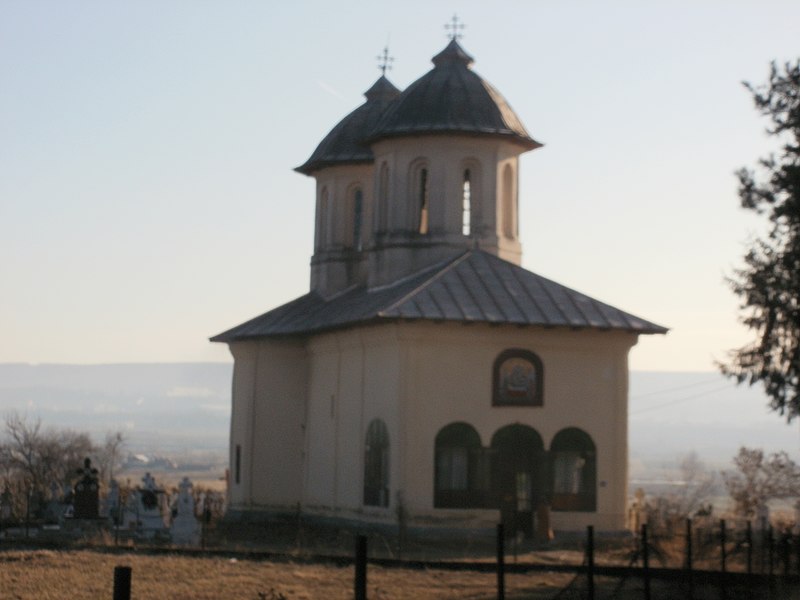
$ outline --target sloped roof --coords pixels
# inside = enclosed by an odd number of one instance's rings
[[[294,170],[307,175],[318,169],[339,164],[349,164],[370,163],[374,160],[372,151],[365,141],[368,135],[374,128],[390,102],[401,93],[385,76],[381,76],[365,94],[367,101],[349,114],[336,125],[320,143],[306,162]]]
[[[391,103],[370,136],[372,141],[388,137],[425,134],[460,133],[510,137],[530,150],[540,146],[528,133],[517,115],[499,92],[470,68],[473,60],[453,39],[444,50],[433,58],[434,68],[412,84]]]
[[[425,269],[414,275],[387,286],[369,290],[363,287],[352,288],[326,300],[314,291],[211,338],[214,342],[226,342],[263,337],[309,334],[362,324],[400,320],[424,320],[609,330],[619,330],[642,334],[664,334],[667,329],[604,303],[480,250],[470,250],[456,258]]]

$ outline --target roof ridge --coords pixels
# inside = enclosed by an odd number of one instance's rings
[[[398,307],[402,304],[406,302],[422,290],[433,282],[439,279],[466,259],[474,250],[467,250],[459,256],[455,257],[451,262],[440,269],[435,271],[431,277],[426,279],[412,290],[402,297],[383,309],[378,311],[377,316],[385,316],[387,312]]]

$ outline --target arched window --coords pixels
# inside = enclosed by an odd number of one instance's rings
[[[506,164],[503,170],[502,185],[502,231],[504,236],[509,239],[516,239],[516,214],[514,196],[514,175],[511,165]]]
[[[377,232],[386,232],[388,228],[389,214],[389,171],[387,163],[383,162],[381,166],[379,177],[378,202],[376,229]]]
[[[387,428],[384,422],[379,419],[373,419],[367,429],[365,445],[364,472],[364,484],[363,503],[367,506],[387,507],[389,503],[389,440]]]
[[[501,427],[492,437],[491,446],[493,453],[492,476],[492,489],[497,497],[502,519],[510,533],[521,531],[528,537],[532,536],[534,531],[534,511],[546,500],[547,466],[542,439],[538,432],[528,425],[516,423]]]
[[[316,240],[315,248],[320,251],[328,242],[328,219],[329,203],[327,187],[323,187],[320,193],[318,204],[317,213]]]
[[[596,467],[597,461],[595,444],[587,433],[577,428],[567,428],[560,431],[554,438],[551,444],[550,452],[552,459],[552,511],[574,511],[591,512],[596,510]]]
[[[427,168],[421,168],[419,175],[417,195],[418,217],[417,221],[418,225],[418,233],[427,235],[429,226],[429,189],[428,172]]]
[[[466,236],[470,236],[472,232],[471,223],[471,174],[470,169],[464,169],[462,187],[462,234]]]
[[[511,349],[503,351],[496,359],[493,368],[493,406],[543,406],[543,367],[542,362],[537,355],[529,351],[520,349]]]
[[[473,427],[465,423],[451,423],[440,430],[435,439],[435,481],[434,508],[472,508],[489,506],[489,466],[488,457],[481,445],[480,437]]]
[[[430,201],[429,197],[430,175],[427,158],[417,158],[411,164],[409,170],[408,205],[410,230],[419,234],[426,235],[429,230],[429,213]]]
[[[356,188],[353,193],[352,206],[352,235],[351,244],[352,248],[358,251],[362,251],[363,241],[363,193],[361,188]]]

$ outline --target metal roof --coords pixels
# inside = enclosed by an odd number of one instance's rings
[[[385,76],[381,76],[365,94],[367,101],[349,114],[337,124],[319,144],[307,161],[302,165],[294,169],[299,172],[308,175],[319,169],[330,166],[345,164],[371,163],[374,159],[372,151],[365,141],[368,135],[372,131],[389,104],[400,92]]]
[[[444,50],[433,58],[434,68],[412,84],[391,103],[370,136],[370,141],[397,136],[429,134],[456,133],[509,137],[529,149],[537,148],[542,145],[530,136],[519,118],[500,93],[471,69],[472,58],[453,39]]]
[[[363,287],[352,288],[328,299],[312,292],[211,338],[214,342],[227,342],[264,337],[311,334],[361,324],[402,320],[448,321],[466,323],[510,324],[515,325],[625,331],[640,334],[662,334],[668,332],[666,328],[625,312],[480,250],[470,250],[453,259],[425,269],[411,276],[387,286],[371,289]]]

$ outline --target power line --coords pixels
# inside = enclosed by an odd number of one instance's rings
[[[630,415],[635,415],[679,404],[691,400],[725,390],[731,389],[733,384],[729,384],[722,387],[709,390],[661,404],[654,406],[648,407],[631,412]]]
[[[719,377],[715,377],[715,378],[689,384],[662,389],[637,395],[631,398],[631,400],[637,399],[654,395],[675,391],[692,388],[713,383],[719,383]]]

